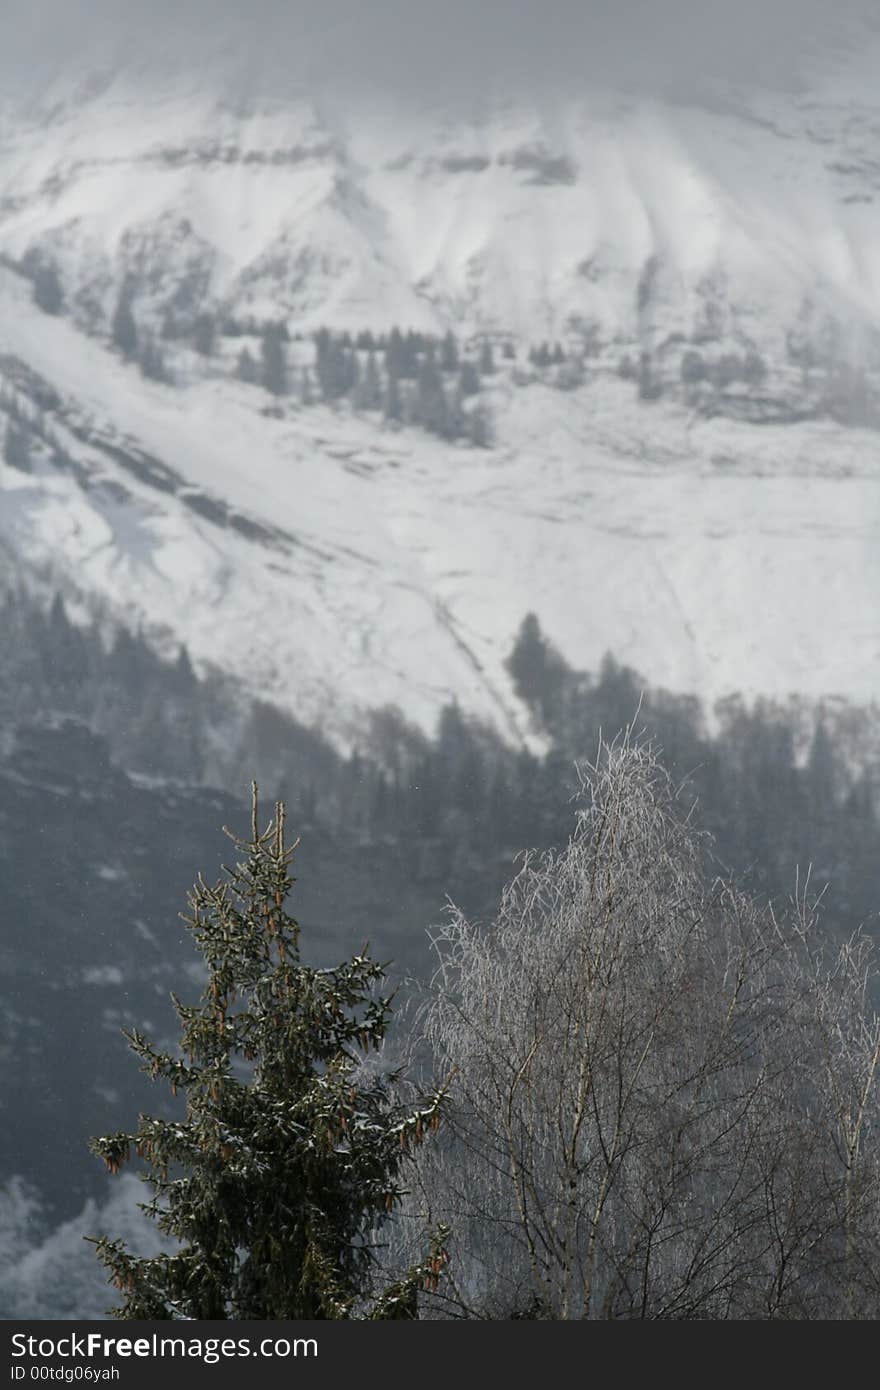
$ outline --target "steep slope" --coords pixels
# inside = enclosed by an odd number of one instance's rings
[[[305,329],[327,321],[349,329],[391,326],[489,328],[534,338],[593,328],[603,344],[720,327],[783,347],[783,336],[806,313],[811,328],[835,313],[871,326],[880,310],[880,264],[876,249],[876,94],[865,77],[851,73],[845,99],[830,79],[795,97],[716,90],[696,105],[661,104],[595,91],[578,101],[511,99],[467,111],[415,110],[301,93],[275,100],[210,71],[196,78],[120,71],[57,85],[28,109],[6,110],[0,126],[0,250],[16,260],[45,258],[56,263],[72,310],[85,326],[106,327],[121,282],[131,276],[143,313],[182,312],[209,298],[235,314],[283,314]]]
[[[264,693],[343,733],[359,710],[393,701],[423,723],[451,696],[515,734],[521,728],[503,664],[520,619],[531,607],[569,658],[593,666],[608,648],[670,687],[716,696],[728,691],[842,693],[865,700],[876,690],[880,653],[867,600],[876,591],[879,461],[873,436],[824,422],[763,426],[685,417],[675,405],[636,405],[630,385],[605,378],[565,396],[540,384],[492,386],[498,438],[491,451],[448,444],[341,410],[289,407],[281,419],[254,411],[251,388],[209,381],[179,391],[147,382],[61,321],[35,312],[16,277],[2,277],[2,372],[26,410],[41,400],[40,426],[55,443],[35,446],[29,472],[0,465],[0,534],[23,560],[70,591],[100,596],[113,614],[188,643],[195,659],[239,672],[254,694]],[[31,378],[10,359],[14,348],[38,374]]]
[[[349,741],[371,707],[394,702],[424,726],[452,695],[517,741],[528,733],[503,663],[519,622],[530,608],[573,665],[593,668],[607,648],[667,686],[713,698],[728,692],[873,697],[880,673],[876,619],[878,499],[876,372],[880,359],[874,95],[852,79],[845,104],[830,81],[796,98],[716,93],[699,107],[647,105],[601,93],[564,106],[511,101],[468,114],[433,111],[402,119],[392,108],[218,96],[209,76],[187,82],[113,74],[5,113],[0,141],[0,409],[27,441],[21,458],[8,441],[0,471],[0,544],[16,565],[153,632],[160,643],[187,642],[196,661],[237,672],[250,692],[269,696]],[[385,332],[393,324],[508,345],[503,369],[482,378],[480,400],[493,415],[492,448],[442,441],[369,410],[272,395],[235,379],[242,342],[259,352],[259,327],[283,320],[293,372],[307,378],[316,325]],[[163,348],[175,384],[148,379],[111,347],[112,318],[122,296]],[[565,345],[567,377],[532,369],[528,346],[557,336]],[[211,355],[192,350],[194,324],[207,311],[222,331]]]

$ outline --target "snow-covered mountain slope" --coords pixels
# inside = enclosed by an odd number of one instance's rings
[[[880,687],[880,450],[877,423],[875,374],[880,364],[880,105],[866,84],[788,97],[726,93],[689,108],[597,95],[573,104],[499,103],[467,116],[436,111],[403,119],[390,107],[218,96],[210,80],[136,81],[120,73],[2,112],[0,140],[0,411],[29,436],[25,459],[0,460],[0,557],[64,587],[240,676],[249,688],[346,738],[370,709],[393,701],[425,726],[450,696],[518,739],[527,731],[503,662],[529,609],[573,665],[594,668],[607,649],[660,683],[711,699],[731,691],[872,699]],[[495,425],[492,448],[479,449],[385,421],[380,410],[279,399],[234,378],[238,336],[206,358],[191,350],[192,323],[205,310],[237,328],[283,319],[301,356],[316,325],[380,332],[392,325],[507,343],[512,356],[481,387]],[[176,384],[149,380],[111,347],[111,323],[122,294],[142,329],[165,334]],[[562,391],[527,363],[528,346],[559,338],[576,370]],[[43,313],[33,298],[48,267],[63,312]]]
[[[285,315],[306,330],[324,322],[351,329],[386,327],[493,329],[533,339],[592,329],[601,339],[657,344],[675,332],[731,333],[779,350],[788,331],[818,329],[836,314],[855,332],[873,329],[880,311],[880,254],[877,235],[877,100],[868,84],[848,89],[846,101],[829,81],[798,98],[726,92],[687,107],[597,93],[564,103],[520,99],[484,105],[468,114],[293,96],[283,101],[228,91],[221,100],[209,76],[164,78],[118,72],[55,88],[27,110],[7,108],[0,117],[0,251],[16,259],[41,256],[57,265],[70,307],[84,325],[106,326],[121,282],[130,276],[143,315],[213,301],[234,314]]]
[[[239,673],[251,689],[344,736],[365,710],[393,701],[425,725],[450,696],[517,736],[524,729],[503,663],[523,615],[531,608],[571,662],[594,667],[608,648],[667,686],[713,698],[728,691],[875,696],[880,673],[876,596],[880,590],[880,459],[875,436],[822,421],[762,426],[685,415],[675,403],[637,403],[631,384],[605,377],[565,395],[540,383],[517,387],[501,374],[492,389],[497,441],[491,450],[451,444],[341,408],[288,406],[279,419],[253,408],[264,392],[229,381],[205,381],[176,389],[150,382],[67,323],[34,309],[21,278],[2,270],[0,277],[0,365],[9,401],[40,403],[39,428],[51,445],[33,444],[28,471],[0,464],[0,536],[28,566],[70,590],[101,596],[115,615],[188,643],[195,659]]]

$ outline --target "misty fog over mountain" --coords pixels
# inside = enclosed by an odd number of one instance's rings
[[[497,82],[516,82],[554,93],[582,90],[586,84],[633,85],[643,93],[677,96],[702,81],[724,79],[756,87],[790,90],[805,85],[816,68],[851,59],[877,31],[876,9],[866,0],[844,0],[832,9],[822,0],[746,0],[736,8],[719,0],[623,0],[612,7],[600,0],[555,0],[541,8],[529,0],[488,0],[476,10],[457,0],[438,6],[427,0],[378,0],[367,8],[350,1],[257,0],[246,12],[222,0],[144,3],[140,0],[37,0],[24,14],[6,5],[6,70],[25,86],[53,67],[88,64],[96,55],[195,66],[207,55],[226,52],[239,65],[246,62],[262,82],[338,81],[347,88],[407,92],[418,105],[428,88],[430,96],[484,95]]]

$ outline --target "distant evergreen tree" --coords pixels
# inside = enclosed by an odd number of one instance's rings
[[[403,417],[403,402],[399,379],[396,373],[390,371],[387,376],[384,404],[384,414],[386,419],[399,422]]]
[[[133,311],[133,287],[130,281],[126,281],[120,291],[112,320],[111,331],[113,341],[126,359],[131,360],[137,356],[139,343],[137,326]]]
[[[83,693],[89,670],[87,642],[79,630],[70,621],[61,595],[56,593],[50,608],[46,625],[46,645],[44,658],[47,684],[56,697],[60,697],[62,707],[68,710],[77,708]]]
[[[367,409],[380,409],[382,404],[382,384],[375,352],[371,349],[368,355],[364,377],[365,395]]]
[[[244,347],[239,354],[237,361],[237,374],[240,380],[248,384],[256,383],[259,373],[257,363],[248,349]]]
[[[174,693],[184,697],[192,696],[197,688],[197,681],[186,644],[180,646],[177,658],[171,669],[170,679],[169,683]]]
[[[141,688],[152,679],[152,657],[141,632],[134,633],[125,627],[120,627],[116,631],[107,664],[107,676],[109,683],[116,685],[126,692]]]
[[[836,363],[826,372],[822,403],[823,408],[833,419],[848,425],[858,427],[874,427],[880,418],[874,394],[865,369],[845,362]]]
[[[713,383],[722,390],[743,378],[743,362],[736,354],[726,353],[715,363],[712,372]]]
[[[693,385],[706,379],[707,371],[703,357],[699,352],[693,349],[689,349],[682,354],[680,370],[682,382],[687,386]]]
[[[185,919],[208,970],[208,983],[197,1005],[174,1001],[181,1025],[181,1049],[173,1053],[157,1048],[136,1030],[126,1035],[147,1074],[186,1094],[186,1118],[170,1120],[142,1115],[137,1131],[99,1137],[90,1145],[114,1174],[136,1151],[154,1196],[144,1209],[177,1244],[164,1254],[139,1259],[121,1241],[102,1236],[94,1243],[123,1299],[113,1315],[128,1319],[277,1319],[406,1318],[417,1317],[419,1288],[435,1288],[446,1258],[444,1228],[437,1229],[426,1257],[389,1285],[375,1279],[379,1235],[404,1193],[401,1179],[411,1152],[439,1122],[444,1095],[440,1089],[407,1106],[395,1099],[399,1073],[361,1072],[358,1058],[381,1047],[389,1023],[390,1001],[376,994],[385,973],[364,951],[331,970],[306,967],[300,957],[300,927],[286,909],[294,847],[286,845],[283,803],[265,832],[260,830],[255,786],[251,838],[236,843],[242,859],[212,888],[199,877]]]
[[[358,380],[354,389],[354,398],[356,409],[371,410],[382,408],[383,400],[382,386],[375,350],[370,350],[363,370],[358,373]]]
[[[492,429],[491,418],[485,406],[479,404],[470,411],[467,417],[469,438],[473,445],[480,448],[489,448],[492,442]]]
[[[821,868],[826,875],[831,869],[831,864],[823,862],[830,858],[828,851],[829,842],[833,840],[839,802],[845,786],[845,780],[842,769],[839,765],[836,751],[823,719],[820,718],[816,726],[805,771],[806,799],[810,809],[814,836],[817,842],[814,852],[821,849],[823,861]]]
[[[344,355],[342,363],[342,380],[343,386],[342,395],[350,395],[357,390],[360,380],[360,367],[357,354],[353,347],[349,347],[344,350]]]
[[[464,407],[464,399],[459,382],[452,391],[446,393],[448,422],[446,436],[453,439],[468,435],[468,417]]]
[[[163,351],[152,334],[143,335],[138,354],[138,361],[143,376],[149,379],[167,384],[170,380],[170,376]]]
[[[761,355],[754,349],[750,349],[746,354],[742,367],[743,379],[751,386],[761,385],[767,377],[767,365]]]
[[[64,295],[59,275],[55,266],[50,263],[36,265],[33,274],[33,292],[34,300],[38,307],[45,312],[52,315],[57,315],[61,313],[64,305]]]
[[[513,649],[505,664],[513,680],[517,694],[536,713],[545,725],[552,724],[559,712],[560,698],[566,681],[566,668],[558,654],[542,633],[538,619],[534,613],[528,613],[521,624]]]
[[[359,378],[359,369],[355,351],[345,342],[345,336],[335,337],[326,329],[321,329],[315,336],[316,353],[315,370],[319,389],[323,398],[330,401],[344,397],[354,390]]]
[[[631,668],[616,660],[610,652],[606,652],[601,661],[595,688],[591,695],[591,704],[594,711],[594,717],[602,728],[609,727],[609,721],[616,720],[621,711],[634,711],[638,706],[642,691],[637,675]],[[561,661],[557,653],[556,660]]]
[[[433,354],[426,354],[419,370],[416,392],[416,416],[418,423],[431,432],[443,436],[449,435],[450,416],[441,375],[433,359]]]
[[[24,473],[32,472],[31,448],[28,433],[11,419],[7,423],[4,439],[3,458],[8,465]]]
[[[491,375],[495,370],[493,351],[491,343],[488,339],[484,339],[481,346],[479,361],[479,368],[481,375]]]
[[[261,339],[261,375],[262,385],[272,394],[278,396],[286,395],[288,390],[287,368],[285,346],[287,334],[283,324],[269,323],[264,326]]]
[[[461,365],[459,376],[459,389],[463,398],[474,395],[480,392],[480,378],[476,365],[471,361],[464,361]]]
[[[385,366],[387,375],[399,379],[406,374],[406,360],[407,356],[402,335],[396,326],[391,329],[385,348]]]
[[[585,362],[583,356],[564,356],[562,361],[555,365],[553,380],[554,384],[560,389],[573,390],[584,384],[586,379]]]
[[[440,367],[445,372],[453,372],[458,369],[459,361],[458,347],[454,335],[450,329],[444,337],[441,349]]]
[[[662,386],[660,382],[655,376],[650,352],[643,351],[640,356],[638,375],[638,388],[639,398],[644,401],[655,401],[662,395]]]
[[[423,334],[410,330],[404,339],[403,366],[401,375],[410,379],[417,379],[420,358],[425,349],[425,340]]]
[[[197,352],[204,356],[212,357],[216,349],[217,329],[216,317],[212,314],[206,311],[199,314],[196,319],[193,330],[193,343]]]

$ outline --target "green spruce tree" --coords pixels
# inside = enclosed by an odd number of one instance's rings
[[[182,1027],[178,1054],[158,1049],[136,1031],[126,1034],[146,1073],[186,1096],[185,1118],[172,1120],[141,1115],[137,1131],[96,1138],[90,1146],[114,1174],[136,1152],[153,1197],[142,1206],[170,1241],[167,1252],[143,1259],[129,1252],[122,1241],[101,1237],[95,1246],[123,1300],[113,1315],[124,1319],[313,1319],[414,1317],[419,1288],[435,1286],[445,1261],[445,1229],[439,1227],[424,1260],[384,1287],[377,1278],[377,1239],[405,1191],[402,1180],[409,1153],[440,1122],[443,1088],[406,1106],[396,1097],[399,1074],[361,1066],[364,1055],[381,1047],[388,1025],[390,1001],[377,993],[385,971],[364,951],[333,969],[315,969],[301,962],[298,924],[285,908],[295,847],[285,844],[283,803],[267,829],[260,832],[255,785],[251,839],[235,842],[242,858],[213,888],[199,876],[185,919],[206,964],[209,980],[197,1005],[173,1001]]]

